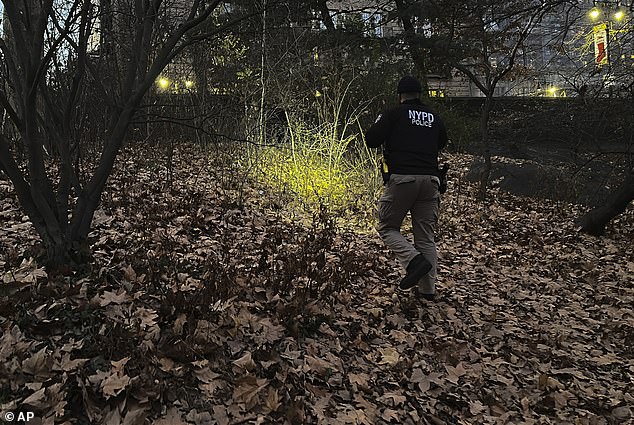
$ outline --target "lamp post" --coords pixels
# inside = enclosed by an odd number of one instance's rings
[[[610,55],[611,48],[610,37],[623,30],[619,27],[615,28],[614,23],[618,24],[623,23],[628,7],[631,11],[634,6],[634,2],[623,1],[615,0],[593,0],[593,8],[589,11],[589,16],[592,21],[597,23],[593,27],[593,35],[595,51],[595,64],[599,69],[605,65],[611,66]]]

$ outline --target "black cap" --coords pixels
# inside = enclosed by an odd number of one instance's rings
[[[415,77],[411,76],[405,76],[399,81],[397,89],[397,94],[406,93],[419,93],[422,91],[422,87],[419,81]]]

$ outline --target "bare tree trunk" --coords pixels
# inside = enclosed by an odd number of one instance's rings
[[[261,41],[260,86],[259,122],[259,143],[262,144],[266,142],[266,136],[265,132],[266,122],[265,108],[266,86],[266,75],[265,71],[266,61],[266,50],[267,46],[266,41],[266,29],[267,31],[266,21],[267,17],[266,12],[266,0],[262,0],[262,26]]]
[[[317,3],[317,7],[321,16],[321,20],[328,31],[332,32],[335,30],[335,26],[329,11],[326,0],[319,0]]]
[[[411,19],[410,14],[407,10],[407,6],[403,0],[395,0],[398,13],[403,25],[405,42],[407,43],[410,53],[413,62],[420,81],[422,86],[424,96],[428,96],[428,87],[426,75],[428,72],[426,64],[425,55],[424,51],[416,43],[416,34],[414,26]]]
[[[627,206],[634,198],[634,170],[630,170],[623,183],[612,193],[604,204],[590,211],[579,219],[579,223],[582,231],[591,235],[598,236],[603,235],[607,224],[615,217],[624,212]]]
[[[489,138],[489,121],[491,112],[493,108],[493,97],[489,94],[487,96],[483,106],[480,119],[481,141],[483,145],[483,151],[484,167],[480,175],[480,185],[478,195],[478,199],[482,201],[486,199],[487,188],[492,168]]]

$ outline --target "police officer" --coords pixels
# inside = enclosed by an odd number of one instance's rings
[[[438,153],[447,144],[447,135],[445,127],[440,117],[420,101],[421,85],[417,79],[411,76],[405,76],[398,83],[397,91],[399,98],[399,105],[382,113],[365,134],[366,145],[375,148],[383,145],[386,188],[378,203],[378,231],[385,244],[390,248],[407,272],[399,285],[400,290],[408,291],[418,285],[419,293],[424,299],[433,300],[435,292],[437,256],[434,234],[434,230],[438,215],[440,196],[439,192],[440,182],[438,175]],[[400,233],[403,220],[409,211],[411,214],[414,238],[414,246]]]

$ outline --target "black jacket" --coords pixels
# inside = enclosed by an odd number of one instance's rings
[[[438,175],[438,152],[446,146],[447,140],[446,128],[440,117],[417,99],[406,101],[397,106],[381,114],[365,134],[366,144],[370,147],[375,148],[384,144],[384,153],[390,174],[429,175]]]

